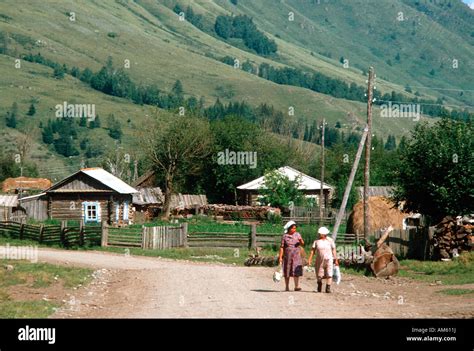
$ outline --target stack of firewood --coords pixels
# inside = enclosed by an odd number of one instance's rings
[[[447,215],[436,227],[433,239],[433,245],[435,248],[435,253],[442,259],[449,259],[463,252],[471,250],[472,234],[474,227],[474,221],[472,217],[466,217],[454,219],[453,217]]]
[[[251,266],[258,265],[270,267],[278,266],[278,256],[264,256],[252,255],[248,257],[244,263],[245,266]]]
[[[260,220],[264,220],[267,219],[270,213],[281,214],[279,209],[266,206],[238,206],[222,204],[211,204],[209,205],[202,206],[204,213],[208,215],[223,217],[223,219],[244,219],[248,218]]]

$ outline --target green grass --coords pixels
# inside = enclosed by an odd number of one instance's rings
[[[447,295],[454,296],[471,295],[474,294],[474,289],[444,289],[437,292],[439,293]]]
[[[0,318],[10,319],[15,318],[46,318],[54,312],[55,308],[59,308],[59,304],[48,301],[18,301],[0,300]]]
[[[443,285],[471,284],[474,283],[474,252],[462,254],[459,258],[449,262],[437,261],[426,261],[404,260],[400,261],[401,267],[399,275],[405,277],[431,282],[441,281]]]
[[[63,286],[69,288],[74,287],[80,284],[86,284],[90,279],[89,275],[93,272],[89,269],[83,268],[67,267],[43,263],[34,263],[26,261],[14,260],[0,260],[0,265],[11,265],[15,268],[11,271],[4,269],[0,269],[0,287],[5,287],[28,282],[29,286],[36,287],[47,287],[54,283],[58,280],[62,282]]]
[[[253,254],[256,252],[243,248],[236,249],[230,248],[175,248],[163,250],[145,250],[138,248],[124,248],[109,247],[105,248],[96,248],[96,250],[117,253],[125,255],[131,255],[153,257],[160,257],[170,259],[195,261],[200,262],[217,262],[229,264],[243,265],[249,254]],[[263,249],[260,254],[264,256],[273,256],[277,254],[277,251],[267,249]]]
[[[42,263],[32,263],[27,261],[11,260],[0,260],[0,318],[46,318],[55,311],[53,310],[61,305],[56,302],[35,299],[31,300],[14,300],[8,290],[14,287],[37,290],[38,299],[42,297],[41,289],[47,288],[55,284],[60,284],[64,287],[69,289],[77,286],[86,284],[90,282],[92,270],[83,268],[74,268]],[[3,268],[6,264],[14,267],[14,270],[7,270]]]
[[[324,115],[331,125],[340,120],[345,131],[352,130],[353,123],[361,125],[365,122],[366,104],[339,99],[296,87],[280,86],[214,60],[227,55],[244,61],[248,59],[256,65],[265,62],[277,67],[282,63],[313,70],[365,86],[365,78],[358,69],[353,69],[352,63],[365,67],[369,61],[378,69],[377,89],[403,91],[406,83],[413,85],[444,85],[456,88],[470,84],[468,66],[461,63],[457,71],[440,68],[434,78],[418,72],[435,65],[417,61],[414,73],[410,66],[412,61],[404,57],[404,53],[426,51],[425,40],[412,40],[404,28],[397,27],[384,16],[376,16],[377,12],[392,6],[388,0],[376,7],[365,3],[349,4],[331,1],[326,12],[306,2],[290,1],[278,4],[270,0],[254,1],[242,0],[236,8],[227,0],[201,1],[189,0],[196,13],[204,14],[207,23],[211,24],[218,14],[243,13],[253,17],[258,26],[271,37],[278,33],[282,39],[276,39],[279,46],[278,57],[264,58],[231,46],[203,32],[186,22],[179,22],[169,8],[156,1],[118,2],[114,1],[86,2],[79,7],[71,0],[43,4],[31,2],[26,6],[17,7],[14,0],[7,0],[1,14],[13,19],[7,22],[0,21],[0,31],[10,33],[10,51],[40,53],[49,59],[72,66],[97,70],[112,56],[116,65],[121,66],[125,58],[131,61],[130,75],[136,83],[146,85],[157,84],[162,91],[169,91],[177,78],[181,79],[186,94],[205,98],[207,105],[213,103],[218,95],[218,87],[224,86],[234,92],[233,100],[244,100],[253,105],[264,103],[273,104],[279,111],[287,111],[289,106],[294,106],[297,117],[319,118]],[[20,113],[18,130],[4,128],[0,133],[0,146],[13,153],[15,142],[21,134],[31,134],[31,159],[38,164],[41,175],[57,180],[78,168],[82,157],[63,158],[57,155],[52,148],[42,143],[38,123],[51,117],[51,110],[57,103],[95,103],[104,128],[79,131],[79,140],[85,137],[106,150],[115,149],[115,142],[107,135],[106,118],[111,112],[121,121],[124,134],[122,145],[125,151],[133,155],[140,128],[154,111],[151,107],[135,105],[126,100],[107,96],[94,90],[70,76],[62,80],[53,79],[51,68],[23,61],[21,69],[12,69],[12,57],[0,55],[0,91],[2,95],[0,114],[4,115],[14,101],[18,103]],[[461,62],[468,62],[473,53],[470,47],[459,42],[459,36],[471,31],[467,29],[461,32],[450,22],[452,33],[438,23],[434,24],[444,38],[453,35],[442,43],[436,38],[426,44],[432,52],[449,52]],[[382,136],[407,134],[415,124],[407,120],[374,118],[374,132]],[[392,32],[400,32],[398,41],[411,46],[402,51],[402,64],[392,67],[384,62],[399,45],[388,45],[383,38]],[[365,14],[370,12],[370,21],[382,31],[370,31],[378,38],[367,41],[367,35],[354,30],[354,24],[360,24],[362,14],[364,31],[366,21]],[[37,100],[37,113],[33,118],[25,115],[32,98]],[[349,57],[351,69],[343,69],[338,61],[340,56]],[[75,8],[77,21],[72,24],[64,14]],[[288,23],[287,16],[290,9],[296,13],[295,23]],[[404,8],[415,18],[418,14],[397,0],[397,6]],[[318,51],[333,51],[333,60],[320,55]],[[432,23],[417,29],[428,35]],[[375,53],[362,42],[375,46],[383,54]],[[383,76],[400,81],[396,84],[384,81]],[[40,39],[44,44],[33,44]],[[437,91],[425,91],[431,95]],[[325,22],[326,16],[331,24]]]
[[[453,285],[474,284],[474,252],[470,253],[465,253],[455,260],[447,262],[439,261],[400,260],[400,268],[398,276],[412,279],[430,283],[437,283],[441,282],[442,285]],[[342,272],[359,275],[366,274],[366,270],[364,269],[359,270],[354,268],[342,267]]]

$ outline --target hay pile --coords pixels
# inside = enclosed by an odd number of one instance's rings
[[[381,229],[391,226],[395,229],[403,229],[403,219],[409,216],[409,214],[401,212],[392,201],[384,197],[374,196],[376,197],[369,197],[369,233],[371,234]],[[363,201],[359,201],[355,206],[348,219],[347,226],[347,233],[362,234],[364,230]]]

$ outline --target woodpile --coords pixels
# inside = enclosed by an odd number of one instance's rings
[[[267,219],[270,214],[280,215],[280,209],[267,206],[240,206],[221,204],[213,204],[207,205],[201,207],[206,215],[211,215],[217,217],[221,217],[226,220],[239,219],[250,219],[263,220]]]
[[[245,260],[244,265],[247,266],[253,266],[257,265],[271,267],[278,266],[278,256],[265,256],[251,255]]]
[[[474,227],[474,216],[467,216],[462,218],[458,217],[457,220],[450,216],[446,216],[440,223],[435,226],[435,231],[433,236],[432,243],[435,249],[435,259],[450,259],[457,256],[463,252],[470,251],[472,247],[472,234]]]

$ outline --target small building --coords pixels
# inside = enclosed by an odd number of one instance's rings
[[[298,177],[300,178],[300,182],[298,188],[308,198],[314,198],[318,206],[320,202],[319,200],[321,187],[321,183],[319,180],[305,174],[289,166],[285,166],[278,169],[277,171],[288,178],[293,181]],[[258,205],[259,190],[265,186],[264,176],[263,176],[252,181],[237,187],[239,194],[239,203],[246,205]],[[328,206],[331,197],[334,190],[333,187],[323,182],[323,194],[324,198],[322,204],[323,208]]]
[[[139,192],[133,195],[133,204],[138,212],[144,214],[144,220],[149,220],[159,215],[162,211],[164,203],[164,195],[159,187],[141,187],[137,189]],[[195,211],[196,207],[200,208],[209,204],[208,203],[206,195],[198,195],[184,194],[178,193],[180,194],[171,194],[170,209],[172,213],[178,213],[182,211],[186,212]]]
[[[22,206],[26,207],[29,217],[39,220],[43,220],[45,208],[48,219],[68,220],[82,220],[86,223],[98,223],[105,220],[110,224],[124,225],[133,223],[135,210],[132,205],[132,197],[137,191],[120,179],[101,168],[85,168],[65,178],[52,186],[43,193],[38,195],[24,198],[21,201]]]
[[[18,195],[8,195],[0,194],[0,221],[23,221],[26,217],[26,212],[19,206]]]
[[[8,178],[3,181],[2,186],[2,192],[6,193],[15,194],[24,193],[28,194],[36,192],[41,192],[51,187],[52,184],[50,180],[45,178],[36,178],[20,177],[15,178]]]

